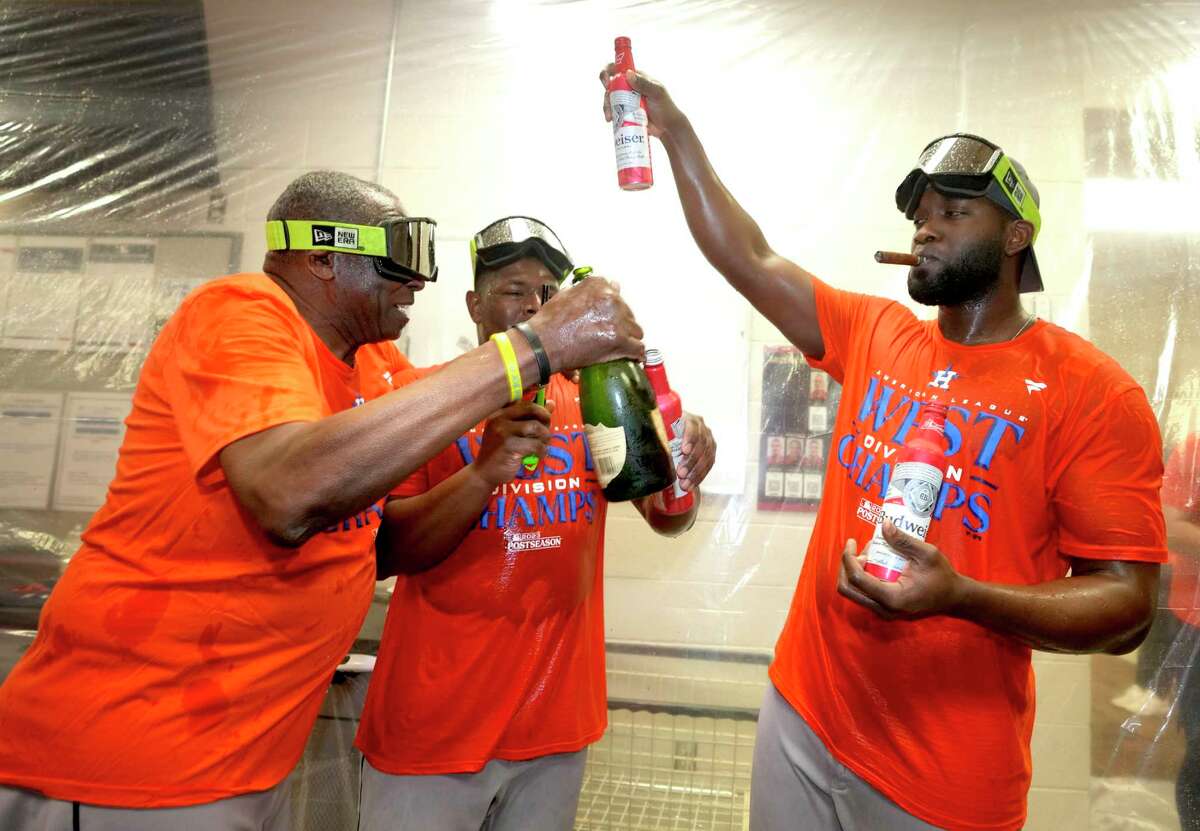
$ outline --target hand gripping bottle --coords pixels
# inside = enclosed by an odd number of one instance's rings
[[[656,349],[646,349],[645,371],[656,396],[658,407],[664,421],[668,439],[668,444],[676,472],[683,461],[682,451],[685,422],[680,396],[670,388],[661,352]],[[661,493],[664,514],[681,514],[691,510],[694,503],[694,493],[682,490],[677,477],[675,482]]]
[[[652,186],[653,180],[648,129],[648,119],[642,96],[631,88],[625,77],[625,70],[635,69],[629,37],[617,37],[615,41],[615,58],[616,70],[609,81],[608,92],[611,111],[618,180],[619,186],[625,190],[642,190]]]
[[[659,493],[673,483],[675,476],[665,426],[647,375],[640,364],[628,359],[619,359],[581,368],[579,385],[581,413],[592,462],[605,496],[610,502],[627,501]],[[591,272],[589,267],[576,268],[573,284]]]
[[[945,434],[946,405],[929,403],[924,405],[920,424],[899,453],[888,484],[881,517],[868,546],[865,571],[888,583],[898,581],[907,564],[906,558],[895,551],[884,539],[882,529],[884,520],[889,520],[901,531],[924,541],[946,470],[945,452],[947,444]]]

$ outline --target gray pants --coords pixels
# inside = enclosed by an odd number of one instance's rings
[[[775,688],[769,684],[759,715],[752,770],[750,831],[937,831],[936,827],[910,815],[844,766],[832,756],[818,737]]]
[[[380,772],[364,760],[361,789],[359,831],[570,831],[573,825],[582,784],[587,753],[585,749],[574,753],[556,754],[519,762],[492,760],[479,772],[464,774],[394,775]]]
[[[286,781],[271,790],[237,796],[199,805],[173,808],[141,809],[109,808],[47,798],[38,793],[0,785],[0,829],[7,831],[291,831],[289,787]]]

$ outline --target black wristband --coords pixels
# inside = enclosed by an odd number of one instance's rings
[[[528,322],[523,321],[515,324],[514,328],[521,333],[531,347],[539,369],[539,386],[545,386],[549,381],[552,375],[552,369],[542,342]]]

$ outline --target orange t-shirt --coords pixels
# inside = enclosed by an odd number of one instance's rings
[[[1200,431],[1189,435],[1172,450],[1167,462],[1163,478],[1162,499],[1164,504],[1185,512],[1192,521],[1200,521]],[[1193,626],[1200,626],[1200,564],[1194,556],[1176,554],[1173,550],[1170,554],[1171,572],[1168,606],[1179,619]]]
[[[288,296],[264,274],[240,274],[209,282],[188,296],[160,334],[143,366],[109,493],[42,612],[37,638],[0,688],[0,783],[39,791],[53,798],[119,807],[163,807],[196,804],[271,788],[284,779],[300,757],[334,668],[355,638],[374,592],[374,544],[383,502],[319,534],[297,549],[273,544],[237,502],[219,465],[218,452],[235,440],[285,422],[314,421],[386,393],[409,364],[391,343],[363,346],[352,369],[333,355],[298,313]]]
[[[602,582],[603,536],[607,508],[584,435],[577,386],[555,376],[546,395],[555,402],[548,453],[537,469],[497,489],[471,531],[449,558],[426,572],[397,578],[356,742],[373,767],[393,775],[478,772],[490,759],[523,760],[548,754],[577,751],[600,738],[607,724]],[[483,423],[431,461],[396,493],[404,497],[424,492],[458,472],[475,458],[482,440]]]
[[[899,303],[835,290],[817,281],[815,291],[825,355],[810,362],[843,384],[822,504],[769,677],[838,759],[909,813],[946,829],[1019,829],[1023,823],[1031,771],[1029,743],[1034,717],[1034,680],[1028,647],[976,624],[942,615],[917,621],[887,621],[836,593],[841,550],[850,537],[864,550],[883,500],[891,464],[927,400],[947,403],[948,474],[926,539],[943,551],[958,571],[978,580],[1021,586],[1065,577],[1070,557],[1159,562],[1165,559],[1163,520],[1158,500],[1162,466],[1158,429],[1143,392],[1117,364],[1078,336],[1040,320],[1011,342],[968,347],[945,340],[935,322],[921,322]]]

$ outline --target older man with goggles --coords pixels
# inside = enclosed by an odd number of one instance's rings
[[[406,324],[415,293],[436,277],[431,220],[405,218],[393,192],[336,171],[313,171],[291,182],[268,212],[269,249],[261,271],[210,280],[189,295],[162,330],[143,365],[112,485],[43,611],[37,638],[0,687],[0,829],[147,831],[190,828],[280,831],[290,828],[287,775],[301,754],[336,665],[353,643],[374,594],[376,557],[397,557],[391,492],[465,431],[549,374],[622,357],[641,357],[640,329],[610,283],[595,279],[543,307],[524,324],[530,335],[510,328],[419,380],[393,342]]]

